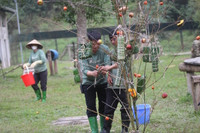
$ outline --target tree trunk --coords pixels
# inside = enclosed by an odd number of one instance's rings
[[[87,24],[86,13],[85,9],[82,5],[79,5],[78,9],[77,7],[77,44],[81,44],[86,43],[87,33]]]

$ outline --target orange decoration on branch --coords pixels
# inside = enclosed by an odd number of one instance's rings
[[[128,92],[132,92],[132,89],[130,88],[129,87]]]
[[[65,12],[67,10],[67,6],[64,6],[63,9]]]
[[[137,73],[134,73],[134,76],[137,77]]]
[[[167,96],[167,93],[163,93],[162,96],[163,99],[167,98],[168,94]]]
[[[97,42],[99,45],[102,44],[102,40],[100,38]]]
[[[141,41],[142,43],[146,43],[146,39],[144,37]]]
[[[105,119],[107,122],[110,118],[106,116]]]
[[[154,90],[154,86],[152,86],[152,90]]]
[[[200,36],[198,36],[197,35],[196,40],[200,40]]]
[[[98,67],[100,66],[96,65],[96,69],[100,68]]]
[[[148,1],[147,3],[147,0],[145,0],[144,3],[144,5],[147,5]]]
[[[132,12],[131,13],[130,11],[129,16],[131,19],[134,15],[134,13]]]
[[[124,15],[121,13],[118,14],[120,18],[121,17]]]
[[[131,50],[132,48],[133,47],[129,44],[126,46],[127,50]]]
[[[137,78],[138,76],[140,79],[141,75],[142,74],[137,74]]]
[[[117,33],[118,36],[120,33],[119,29],[116,33]]]
[[[37,3],[39,5],[43,5],[43,0],[38,0]]]

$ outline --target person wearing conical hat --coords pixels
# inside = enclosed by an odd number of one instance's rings
[[[46,58],[45,54],[42,49],[43,47],[43,45],[41,43],[34,39],[26,45],[26,48],[31,49],[32,49],[32,51],[30,55],[28,63],[25,63],[23,66],[24,69],[26,69],[26,67],[34,68],[34,74],[35,84],[31,86],[33,88],[36,95],[36,101],[42,100],[42,102],[46,102],[46,98],[47,82],[47,73]],[[42,93],[42,98],[41,96],[41,92],[39,86],[38,88],[38,83],[40,82]]]

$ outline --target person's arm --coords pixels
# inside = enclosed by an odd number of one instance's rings
[[[97,70],[91,71],[91,70],[88,63],[87,59],[83,59],[85,60],[80,60],[79,62],[81,67],[82,73],[83,73],[88,76],[90,76],[97,77],[98,73],[98,71]]]
[[[33,62],[30,67],[33,68],[39,64],[42,64],[43,63],[42,60],[38,60],[34,62]]]
[[[91,76],[96,77],[98,76],[98,71],[96,70],[92,71],[87,71],[87,76]]]
[[[105,75],[106,73],[107,72],[112,69],[113,66],[111,64],[110,56],[106,53],[110,51],[108,47],[106,45],[105,50],[108,51],[104,53],[104,62],[105,66],[100,66],[99,69],[100,72]]]
[[[112,86],[113,84],[112,78],[110,74],[108,72],[107,80],[108,84]]]
[[[111,71],[110,70],[118,68],[118,64],[116,63],[112,65],[107,67],[107,71]]]

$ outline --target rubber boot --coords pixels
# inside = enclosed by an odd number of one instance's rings
[[[100,116],[100,126],[102,128],[100,128],[102,132],[104,124],[104,119],[106,119],[102,116]]]
[[[98,133],[98,125],[96,116],[94,117],[88,117],[89,122],[91,130],[91,133]]]
[[[122,126],[122,130],[121,133],[128,133],[128,129],[130,122],[129,116],[125,113],[121,113]]]
[[[43,94],[42,101],[43,103],[46,102],[46,91],[42,91],[42,96]]]
[[[35,94],[36,94],[36,98],[35,101],[39,101],[41,98],[41,93],[39,89],[38,90],[34,90]]]
[[[107,117],[111,118],[108,120],[104,119],[104,123],[103,128],[101,132],[102,133],[110,133],[111,127],[112,127],[112,123],[113,115],[107,115]]]

